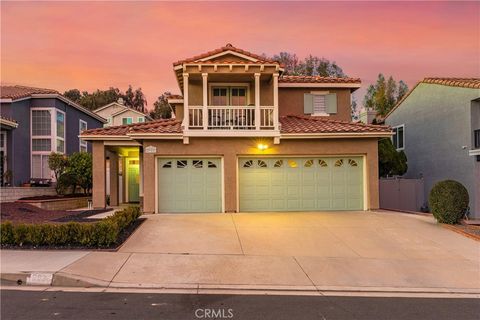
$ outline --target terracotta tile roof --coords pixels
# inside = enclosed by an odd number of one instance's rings
[[[284,75],[279,78],[279,82],[282,83],[356,83],[360,84],[361,82],[360,78],[350,78],[332,77],[310,76],[298,76],[288,75]]]
[[[231,51],[248,56],[255,59],[259,60],[264,63],[278,63],[277,61],[271,60],[256,54],[237,48],[232,45],[228,43],[224,46],[220,48],[201,54],[197,55],[193,57],[181,60],[172,64],[175,66],[185,63],[199,62],[197,61],[208,57],[214,55],[227,51]]]
[[[0,116],[0,124],[5,126],[8,127],[14,128],[18,127],[18,123],[15,119],[7,118],[9,117]]]
[[[161,119],[148,122],[131,124],[129,125],[115,126],[86,130],[82,132],[81,136],[100,135],[108,135],[112,136],[125,135],[129,133],[163,133],[161,134],[170,133],[174,134],[177,133],[182,133],[181,124],[181,120],[169,119]]]
[[[34,94],[59,94],[59,92],[55,90],[51,89],[39,88],[30,87],[17,85],[13,86],[6,86],[2,85],[0,88],[1,99],[11,99],[13,100],[28,97]]]
[[[427,77],[429,78],[424,78],[422,82],[424,83],[437,84],[449,86],[459,87],[470,88],[480,88],[480,78],[445,78]]]
[[[387,133],[391,132],[390,126],[368,125],[361,123],[354,123],[343,121],[329,119],[325,117],[299,116],[297,115],[280,116],[281,132],[283,134],[319,133]]]

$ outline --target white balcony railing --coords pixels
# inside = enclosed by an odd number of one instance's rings
[[[205,107],[199,106],[189,106],[188,128],[193,130],[197,129],[202,130],[257,130],[257,125],[255,115],[256,111],[254,106],[209,106]],[[260,108],[259,129],[262,130],[275,130],[274,107],[261,106]]]

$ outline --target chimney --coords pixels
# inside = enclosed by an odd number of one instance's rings
[[[377,112],[373,110],[365,110],[360,113],[359,118],[360,122],[361,122],[365,124],[372,124],[373,120],[376,118]]]

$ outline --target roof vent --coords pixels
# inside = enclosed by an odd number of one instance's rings
[[[226,47],[231,48],[234,46],[230,43],[228,43],[227,42]]]

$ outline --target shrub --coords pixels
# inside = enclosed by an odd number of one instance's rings
[[[402,151],[397,151],[393,145],[392,141],[389,139],[381,139],[378,143],[379,172],[379,176],[382,177],[397,175],[401,176],[401,175],[405,174],[408,168],[406,154]]]
[[[66,171],[68,173],[75,177],[76,184],[83,188],[86,195],[89,192],[92,186],[92,154],[85,152],[77,152],[72,154],[69,158],[69,164]]]
[[[115,213],[114,215],[97,222],[89,223],[70,222],[65,224],[13,224],[7,221],[0,224],[0,228],[1,236],[0,240],[2,245],[15,245],[20,246],[24,245],[45,246],[61,246],[65,245],[95,247],[106,247],[116,242],[122,231],[133,223],[140,215],[140,209],[137,207],[130,207]]]
[[[467,189],[459,182],[452,180],[444,180],[434,185],[429,195],[429,203],[432,213],[438,222],[450,224],[457,223],[460,218],[467,212],[469,201],[469,197]]]

